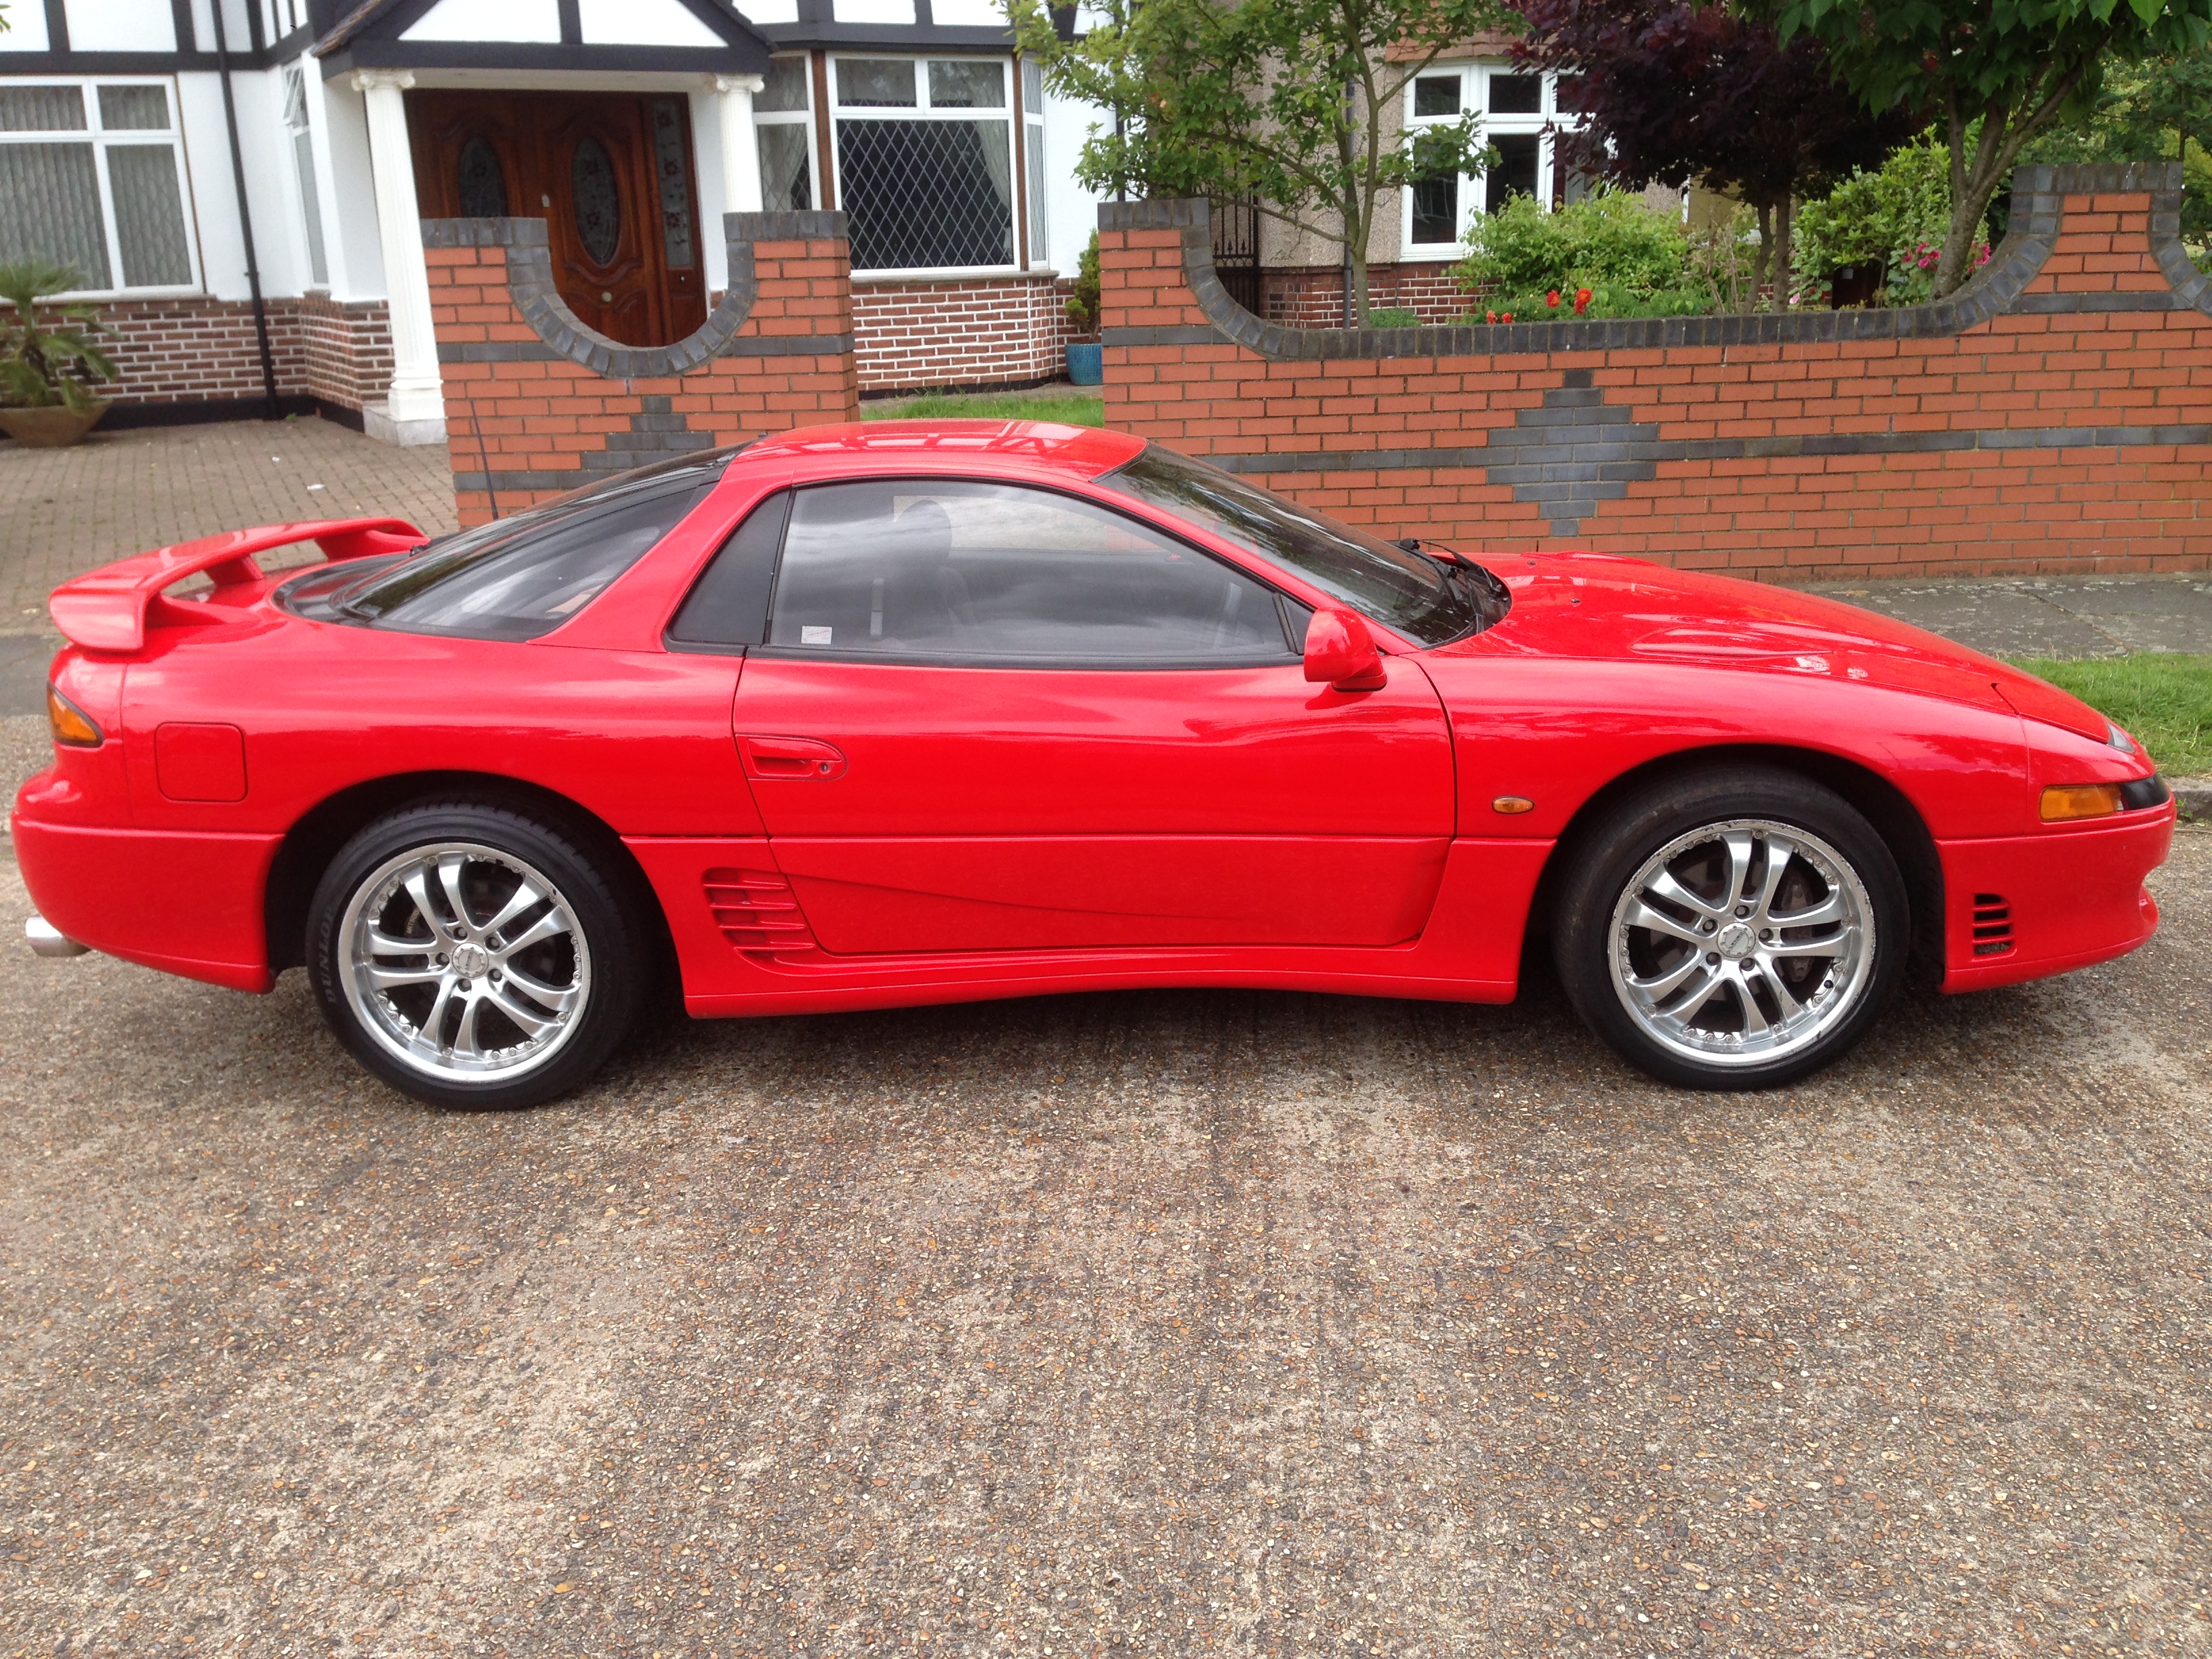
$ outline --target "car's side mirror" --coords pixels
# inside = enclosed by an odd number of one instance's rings
[[[1304,677],[1344,691],[1378,690],[1387,684],[1382,658],[1363,617],[1346,610],[1324,608],[1315,611],[1310,622],[1304,646]]]

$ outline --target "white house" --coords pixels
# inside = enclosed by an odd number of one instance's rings
[[[862,388],[1036,383],[1062,372],[1066,285],[1096,222],[1096,200],[1073,179],[1073,162],[1098,112],[1045,94],[1035,64],[1018,58],[997,0],[12,0],[0,40],[0,261],[35,254],[75,264],[119,332],[117,423],[313,409],[398,441],[434,440],[443,425],[418,220],[512,214],[547,219],[564,299],[592,327],[630,343],[665,343],[696,327],[724,283],[721,212],[826,206],[849,216]],[[1515,186],[1551,195],[1552,86],[1520,78],[1473,45],[1466,62],[1440,66],[1408,94],[1405,122],[1442,118],[1451,97],[1489,112]],[[1433,311],[1449,309],[1443,232],[1504,186],[1474,177],[1408,191],[1391,249]],[[1223,257],[1285,267],[1247,278],[1248,302],[1289,320],[1321,322],[1297,246],[1229,225]]]

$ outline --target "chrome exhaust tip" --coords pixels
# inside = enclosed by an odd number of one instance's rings
[[[26,937],[33,953],[40,957],[58,958],[76,957],[88,953],[89,947],[68,938],[41,916],[34,914],[25,922]]]

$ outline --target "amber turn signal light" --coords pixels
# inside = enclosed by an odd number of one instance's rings
[[[1497,797],[1492,803],[1493,811],[1503,815],[1519,815],[1533,810],[1534,802],[1527,798],[1510,795]]]
[[[58,744],[70,746],[93,748],[100,746],[104,740],[104,735],[94,721],[50,684],[46,690],[47,709],[53,740]]]
[[[2043,822],[2052,823],[2096,817],[2114,814],[2121,809],[2122,792],[2120,786],[2110,784],[2048,787],[2041,793],[2040,816]]]

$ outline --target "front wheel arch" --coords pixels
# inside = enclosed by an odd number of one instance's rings
[[[270,975],[306,964],[309,913],[315,890],[337,853],[369,823],[416,802],[461,794],[507,804],[556,823],[606,860],[605,867],[623,883],[624,902],[635,909],[656,952],[662,984],[669,988],[679,985],[677,956],[665,914],[641,866],[612,828],[596,814],[557,792],[500,775],[459,771],[425,771],[366,781],[335,793],[300,817],[279,845],[265,882],[264,905],[265,947]]]
[[[1699,771],[1750,763],[1790,771],[1822,785],[1851,802],[1882,837],[1905,879],[1911,917],[1907,975],[1915,987],[1931,988],[1941,982],[1945,969],[1944,880],[1935,841],[1919,811],[1895,785],[1869,768],[1832,753],[1784,745],[1729,744],[1674,751],[1632,767],[1595,790],[1573,814],[1547,855],[1531,902],[1523,938],[1521,976],[1525,984],[1531,971],[1547,972],[1559,890],[1596,826],[1607,821],[1616,801],[1656,781],[1685,777]]]

